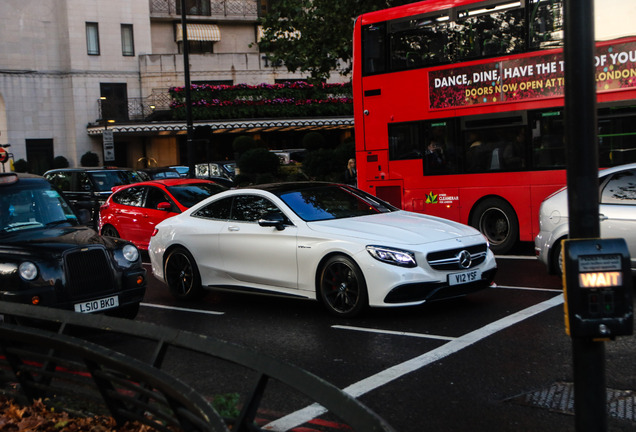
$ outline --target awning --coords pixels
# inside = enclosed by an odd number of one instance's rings
[[[208,41],[215,42],[221,40],[219,27],[214,24],[187,24],[187,39],[190,41]],[[183,40],[182,33],[182,25],[179,23],[176,24],[176,42],[180,42]]]
[[[205,126],[210,128],[211,132],[215,134],[234,133],[280,132],[295,131],[324,130],[352,130],[354,125],[353,115],[349,116],[305,118],[252,119],[248,120],[226,120],[194,121],[193,127]],[[187,126],[185,121],[165,122],[131,123],[127,124],[119,123],[108,125],[107,129],[112,130],[118,136],[126,135],[133,136],[170,136],[187,134]],[[88,136],[101,135],[106,128],[102,125],[88,125],[87,130]]]

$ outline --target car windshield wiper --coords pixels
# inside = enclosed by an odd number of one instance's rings
[[[25,222],[18,222],[10,223],[0,231],[6,232],[9,232],[31,226],[41,227],[43,225],[39,222],[35,221],[29,221]]]
[[[51,227],[68,223],[70,223],[68,219],[62,219],[64,220],[59,220],[48,222],[46,225],[46,227]]]

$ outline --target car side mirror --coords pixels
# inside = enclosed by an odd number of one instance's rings
[[[172,205],[168,202],[161,202],[157,205],[157,209],[160,210],[165,211],[169,211],[172,209]]]
[[[287,220],[285,216],[280,212],[272,212],[265,214],[262,218],[258,220],[258,224],[263,227],[275,227],[279,231],[284,231]]]

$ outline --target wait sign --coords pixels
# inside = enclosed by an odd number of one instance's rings
[[[602,288],[620,286],[622,285],[622,272],[618,271],[613,272],[608,272],[586,273],[579,274],[579,283],[581,288]]]

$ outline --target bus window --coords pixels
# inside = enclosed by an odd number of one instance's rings
[[[431,65],[447,63],[453,60],[453,55],[452,51],[454,44],[451,43],[452,34],[449,30],[449,18],[446,14],[437,16],[419,17],[403,21],[391,22],[389,30],[390,38],[390,70],[394,71],[418,68]]]
[[[461,11],[454,30],[456,37],[457,55],[455,61],[467,60],[473,58],[477,58],[524,52],[526,48],[526,36],[524,14],[524,10],[518,7],[519,2],[495,6],[501,11],[493,11],[493,8],[483,8]]]
[[[362,31],[363,61],[363,74],[369,75],[386,72],[386,67],[385,54],[386,50],[385,41],[386,26],[382,24],[364,26]]]
[[[460,154],[459,156],[456,146],[455,133],[455,126],[456,122],[452,120],[435,120],[423,122],[425,134],[425,142],[426,146],[423,163],[425,175],[454,174],[458,172]]]
[[[389,144],[389,160],[421,159],[423,152],[423,140],[421,136],[419,122],[413,122],[409,123],[388,124]]]
[[[636,162],[636,113],[633,107],[627,108],[612,108],[600,110],[598,118],[599,162],[600,166],[606,167]]]
[[[563,7],[562,0],[532,0],[529,5],[529,19],[530,23],[529,30],[529,35],[530,49],[549,49],[563,46]]]
[[[527,168],[527,134],[525,126],[508,126],[466,131],[464,140],[465,158],[466,162],[465,171],[470,173],[501,171],[519,171]]]
[[[544,169],[565,168],[565,160],[564,126],[562,112],[560,111],[539,112],[535,117],[534,126],[532,133],[532,144],[533,166],[537,169]]]

